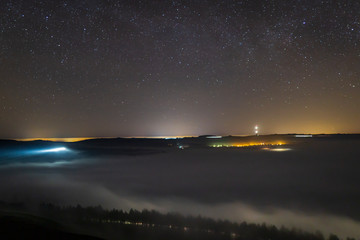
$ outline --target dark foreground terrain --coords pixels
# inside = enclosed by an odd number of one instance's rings
[[[60,207],[49,204],[42,204],[37,209],[27,210],[23,204],[13,204],[1,203],[0,218],[0,229],[1,239],[86,239],[90,240],[94,239],[127,239],[131,240],[150,239],[195,239],[234,239],[243,240],[247,239],[262,240],[268,239],[289,240],[325,240],[323,239],[335,240],[339,239],[336,235],[332,234],[326,239],[320,232],[314,233],[310,233],[295,229],[277,228],[274,226],[262,224],[253,224],[244,222],[240,223],[234,223],[227,221],[216,221],[210,218],[196,217],[189,216],[185,217],[179,214],[172,213],[164,214],[154,211],[144,210],[140,212],[132,209],[128,212],[120,210],[105,210],[101,207],[83,207],[79,206],[73,207]]]

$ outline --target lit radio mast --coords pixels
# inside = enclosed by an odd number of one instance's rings
[[[254,128],[255,135],[258,136],[259,130],[258,126],[256,125]]]

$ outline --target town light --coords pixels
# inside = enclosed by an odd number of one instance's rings
[[[70,151],[65,147],[59,147],[57,148],[53,148],[41,150],[38,151],[38,153],[52,153],[63,152]]]

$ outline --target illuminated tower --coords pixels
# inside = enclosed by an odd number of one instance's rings
[[[258,126],[256,125],[254,128],[254,132],[256,136],[258,136],[259,130]]]

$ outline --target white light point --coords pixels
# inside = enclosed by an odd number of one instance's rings
[[[70,151],[65,147],[57,147],[59,148],[55,148],[42,150],[38,151],[41,153],[50,153],[54,152],[53,153],[59,152],[63,152]]]

